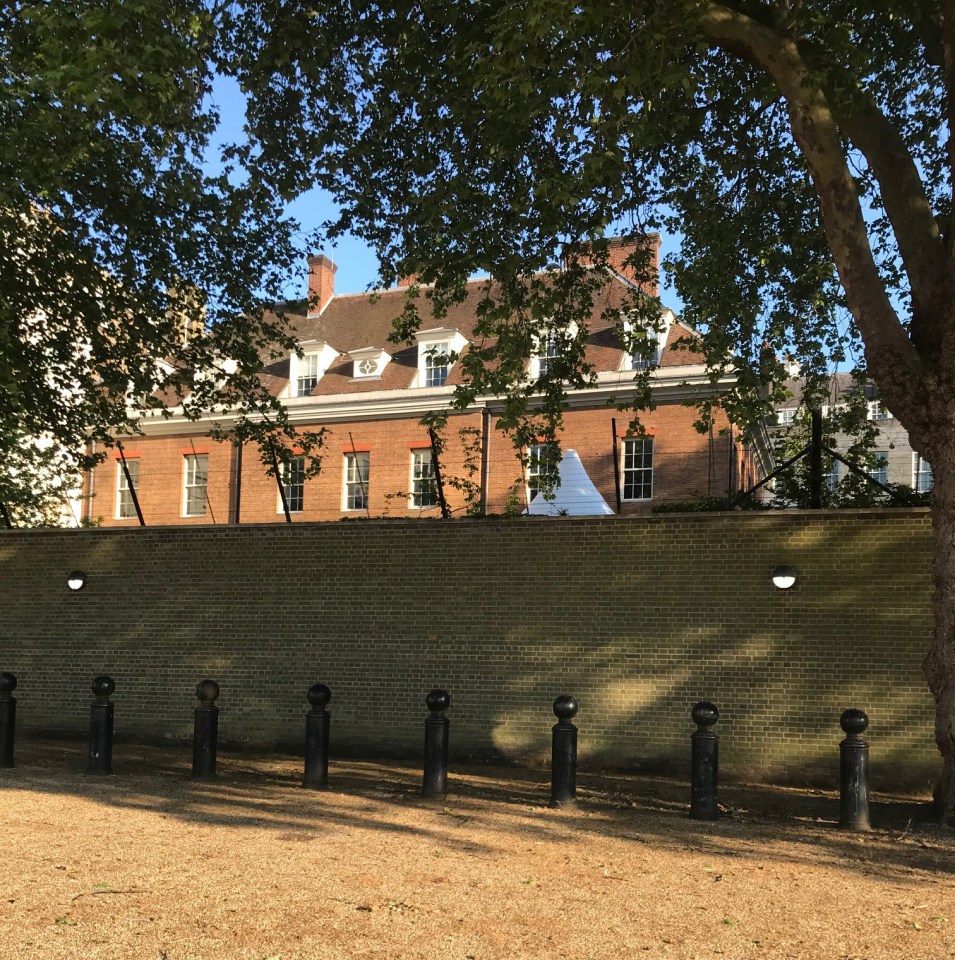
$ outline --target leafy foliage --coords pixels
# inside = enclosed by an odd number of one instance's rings
[[[936,797],[946,817],[955,821],[955,575],[955,301],[953,291],[951,110],[955,97],[955,5],[928,0],[671,0],[598,0],[593,4],[492,0],[397,0],[324,5],[249,0],[231,9],[219,54],[251,95],[250,130],[259,147],[257,174],[287,196],[304,184],[323,184],[341,201],[343,213],[329,231],[354,230],[378,251],[385,283],[410,273],[433,285],[429,294],[437,308],[461,298],[468,275],[485,272],[496,279],[483,304],[477,349],[461,359],[467,375],[458,400],[483,389],[506,397],[505,425],[541,419],[525,432],[550,443],[556,438],[565,390],[591,377],[580,343],[596,274],[586,264],[606,265],[606,233],[667,227],[684,238],[668,265],[690,321],[701,331],[712,382],[731,372],[737,385],[723,403],[737,423],[755,423],[781,398],[784,355],[822,377],[831,361],[860,360],[934,474],[936,636],[924,669],[938,705],[937,740],[946,764]],[[563,338],[566,360],[540,382],[528,385],[523,362],[539,325]],[[411,300],[398,332],[405,337],[419,322]],[[635,295],[630,308],[644,324],[656,313]],[[549,281],[535,284],[534,275],[551,263],[564,265]],[[637,384],[634,403],[649,399]],[[705,422],[716,393],[701,410]]]
[[[43,500],[59,497],[29,465],[37,437],[78,470],[118,434],[136,432],[142,416],[161,416],[167,403],[181,402],[188,418],[234,411],[240,435],[259,440],[271,432],[291,433],[280,407],[262,389],[257,376],[262,354],[275,344],[286,351],[294,347],[282,318],[264,312],[263,303],[277,298],[295,254],[294,230],[271,190],[230,163],[214,174],[204,165],[219,118],[210,97],[216,20],[211,9],[181,0],[132,0],[122,3],[53,1],[4,5],[0,13],[0,407],[0,498],[19,522],[30,522]],[[308,437],[295,441],[314,450],[319,441]]]
[[[527,383],[523,366],[535,322],[564,335],[588,312],[593,272],[573,269],[587,244],[598,243],[593,260],[605,261],[598,242],[610,230],[665,227],[685,239],[669,266],[689,319],[702,333],[714,380],[728,368],[739,380],[727,406],[739,422],[752,422],[778,397],[783,347],[807,369],[821,370],[859,350],[858,328],[847,322],[846,303],[820,208],[817,177],[792,127],[788,77],[773,75],[753,49],[762,30],[782,44],[797,37],[807,73],[851,126],[873,100],[923,174],[932,209],[945,210],[950,192],[944,152],[940,67],[926,56],[922,38],[938,14],[929,3],[709,3],[558,5],[538,1],[517,5],[491,0],[463,5],[444,0],[292,8],[263,0],[244,4],[235,13],[223,57],[251,94],[250,126],[262,150],[259,172],[287,194],[302,182],[321,184],[337,194],[344,211],[329,231],[353,230],[367,240],[381,256],[384,283],[410,273],[435,286],[430,293],[438,307],[459,298],[468,275],[487,272],[498,282],[482,306],[479,348],[464,358],[467,384],[458,394],[462,404],[476,391],[509,396],[503,426],[520,429],[527,418],[530,393],[544,390],[541,418],[528,432],[551,439],[565,389],[590,377],[579,346],[583,330],[566,339],[562,367],[545,383]],[[879,182],[862,148],[850,142],[838,159],[858,172],[853,182],[868,213],[879,279],[905,303],[910,289]],[[724,39],[710,24],[713,9],[735,16],[755,36]],[[546,283],[531,278],[549,263],[572,266]],[[407,337],[419,321],[411,299],[398,331]],[[634,302],[645,322],[652,322],[655,306]]]

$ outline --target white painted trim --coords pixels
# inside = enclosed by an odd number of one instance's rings
[[[455,386],[446,385],[441,387],[372,391],[366,393],[290,398],[282,400],[294,424],[306,426],[358,420],[373,420],[417,417],[449,405]],[[651,372],[650,385],[656,402],[677,401],[723,392],[735,384],[735,378],[727,374],[714,384],[710,382],[703,364],[659,368]],[[157,413],[154,420],[147,416],[140,422],[144,435],[207,434],[213,424],[227,429],[236,418],[232,413],[211,414],[195,420],[183,418],[181,408],[170,408],[168,419]],[[633,384],[633,375],[628,371],[607,371],[598,374],[593,388],[568,392],[568,408],[605,406],[613,397],[622,397]],[[477,400],[465,410],[451,413],[475,413],[487,408],[493,409],[503,403],[503,397],[484,397]]]
[[[620,492],[621,503],[652,503],[655,485],[656,447],[653,437],[623,437],[620,439],[619,460]],[[651,454],[650,477],[651,497],[628,498],[623,495],[626,484],[625,473],[625,447],[627,442],[642,441],[651,441]]]

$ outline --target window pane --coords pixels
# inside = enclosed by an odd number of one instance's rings
[[[428,349],[425,355],[425,385],[429,387],[445,385],[449,370],[449,360],[448,356],[449,344],[445,343],[434,345]]]
[[[188,516],[203,516],[206,512],[208,464],[208,455],[203,454],[193,455],[185,456],[185,481],[184,514]]]
[[[887,451],[874,451],[875,464],[874,468],[869,471],[869,476],[878,482],[884,484],[888,484],[888,466]]]
[[[830,463],[830,467],[825,479],[827,489],[831,492],[835,492],[838,489],[840,469],[840,462],[833,458]]]
[[[134,502],[121,461],[118,464],[118,497],[117,514],[118,518],[133,518],[137,516]],[[139,490],[139,468],[140,464],[138,459],[127,459],[126,466],[134,489]]]
[[[528,448],[527,471],[528,497],[532,501],[543,490],[551,490],[554,485],[545,478],[555,478],[558,473],[558,465],[554,458],[554,449],[546,445],[537,445]]]
[[[438,502],[436,481],[435,479],[433,459],[431,450],[413,451],[412,474],[412,506],[420,508],[436,506]]]
[[[286,499],[290,512],[299,512],[303,511],[304,495],[305,461],[303,456],[292,457],[283,464],[283,484]]]
[[[539,360],[539,376],[546,376],[554,369],[555,361],[559,354],[558,348],[557,337],[553,335],[549,335],[545,342]]]
[[[370,453],[365,452],[361,453],[351,453],[345,455],[346,472],[345,483],[345,509],[352,510],[366,509],[368,504],[368,487],[370,467]]]
[[[299,360],[295,396],[309,396],[318,383],[318,368],[319,354],[308,354]]]
[[[628,439],[623,441],[623,500],[647,500],[652,498],[653,448],[653,439]]]

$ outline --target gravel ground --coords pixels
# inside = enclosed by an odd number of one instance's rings
[[[932,825],[923,797],[876,797],[872,834],[846,834],[835,829],[836,797],[816,791],[744,786],[723,787],[724,817],[713,825],[687,820],[685,783],[620,775],[580,776],[578,812],[547,809],[547,771],[481,767],[453,768],[449,798],[437,804],[420,799],[418,770],[394,763],[334,763],[329,792],[303,790],[299,760],[224,756],[217,782],[197,785],[188,780],[188,750],[117,747],[112,778],[83,776],[84,744],[37,742],[18,745],[17,768],[0,772],[0,819],[5,848],[0,869],[0,956],[5,960],[140,958],[150,960],[322,960],[334,958],[427,958],[435,960],[492,960],[508,958],[812,958],[818,960],[955,957],[955,832]]]

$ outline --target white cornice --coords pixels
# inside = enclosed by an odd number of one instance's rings
[[[282,401],[293,423],[302,426],[313,426],[359,420],[375,420],[420,417],[437,409],[449,409],[455,387],[447,386],[366,392],[357,394],[287,398]],[[702,365],[657,368],[650,374],[650,386],[656,402],[676,402],[722,392],[733,386],[734,379],[728,375],[713,384]],[[573,408],[604,406],[615,400],[625,400],[627,392],[633,389],[633,374],[629,371],[609,371],[598,374],[594,388],[568,391],[568,407]],[[223,413],[192,420],[182,417],[181,408],[174,408],[170,418],[145,416],[139,423],[146,436],[159,436],[186,433],[205,434],[214,423],[226,430],[237,419],[235,414]],[[477,412],[485,408],[496,409],[504,400],[499,397],[477,398],[467,410],[454,412]]]

